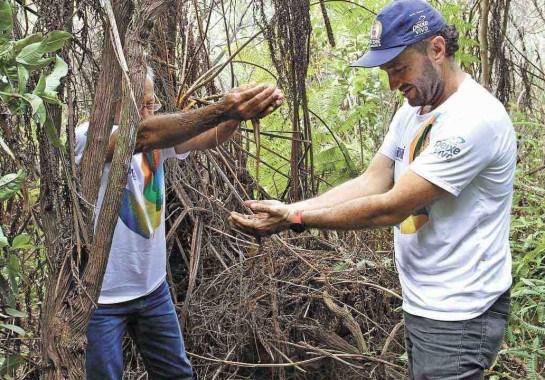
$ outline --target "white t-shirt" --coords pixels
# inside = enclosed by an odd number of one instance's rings
[[[128,301],[150,293],[162,283],[166,274],[165,203],[164,160],[170,157],[186,158],[188,154],[179,155],[171,148],[145,153],[140,153],[132,156],[127,184],[124,190],[117,224],[114,233],[108,262],[98,302],[108,304]],[[87,140],[88,123],[85,123],[75,129],[76,141],[76,163],[80,162]],[[111,165],[107,163],[104,168],[96,208],[96,217],[101,208]],[[112,132],[118,127],[114,126]]]
[[[395,228],[395,254],[403,295],[403,309],[410,314],[438,320],[465,320],[480,316],[511,284],[511,256],[509,244],[510,215],[516,159],[516,136],[509,117],[501,103],[468,75],[456,92],[435,110],[425,115],[419,115],[420,107],[412,107],[406,102],[396,114],[379,152],[395,161],[395,181],[408,169],[450,193],[411,216]]]

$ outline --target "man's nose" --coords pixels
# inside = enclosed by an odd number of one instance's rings
[[[145,107],[143,107],[140,111],[140,116],[143,120],[144,119],[150,116],[153,116],[154,112],[149,110]]]
[[[391,90],[393,91],[397,90],[400,86],[401,83],[400,82],[398,78],[393,74],[388,74],[389,84]]]

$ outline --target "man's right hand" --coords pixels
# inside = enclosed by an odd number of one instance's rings
[[[220,100],[225,110],[226,115],[229,119],[246,120],[257,118],[261,118],[271,113],[281,105],[284,98],[283,92],[274,85],[269,85],[250,83],[233,89]]]
[[[246,233],[257,237],[268,236],[280,232],[289,228],[295,210],[293,206],[285,204],[277,200],[263,200],[259,201],[253,200],[247,200],[244,204],[251,209],[254,213],[253,215],[242,214],[235,212],[231,212],[228,221],[234,226]]]

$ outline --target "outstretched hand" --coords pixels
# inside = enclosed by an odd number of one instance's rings
[[[257,84],[253,82],[233,89],[220,100],[225,107],[225,111],[229,119],[246,120],[264,117],[276,110],[282,103],[284,98],[283,92],[274,85]]]
[[[229,217],[229,222],[234,226],[249,234],[258,237],[268,236],[280,232],[289,228],[291,221],[293,212],[288,205],[276,200],[271,200],[257,201],[251,200],[244,203],[256,214],[252,215],[248,215],[232,212]]]

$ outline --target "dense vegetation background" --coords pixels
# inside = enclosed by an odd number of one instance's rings
[[[84,327],[98,290],[105,261],[94,261],[108,233],[94,232],[88,206],[104,155],[99,149],[89,153],[97,161],[76,169],[73,155],[74,127],[85,120],[106,126],[122,75],[111,40],[117,29],[131,68],[146,49],[156,76],[156,91],[166,111],[187,110],[214,102],[230,88],[250,81],[279,83],[287,94],[285,105],[258,125],[247,123],[229,144],[209,152],[192,154],[184,163],[168,163],[168,277],[180,315],[188,348],[199,379],[318,379],[405,378],[406,370],[398,283],[394,265],[391,231],[308,233],[302,236],[287,234],[258,243],[233,229],[224,221],[230,210],[243,210],[242,200],[250,198],[277,198],[288,201],[306,198],[362,173],[380,145],[394,112],[402,103],[401,95],[389,92],[386,75],[377,69],[355,69],[348,66],[367,49],[370,22],[386,1],[288,0],[115,1],[109,17],[107,1],[1,1],[0,9],[0,379],[81,378]],[[545,70],[541,56],[545,51],[544,0],[432,1],[461,32],[458,59],[465,70],[497,96],[508,109],[518,134],[519,150],[512,218],[511,245],[513,256],[513,309],[508,332],[496,364],[486,376],[490,379],[542,379],[545,368]],[[144,378],[146,373],[129,340],[126,346],[126,378]],[[129,70],[122,80],[130,79],[138,99],[137,75]],[[115,13],[118,28],[111,28],[111,16]],[[129,126],[136,116],[128,116],[122,122]]]

